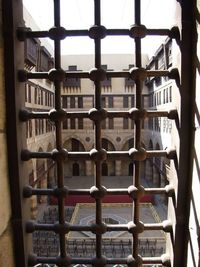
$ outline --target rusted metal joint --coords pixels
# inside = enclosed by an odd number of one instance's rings
[[[29,117],[31,113],[29,110],[25,109],[21,109],[19,112],[19,119],[24,122],[28,121],[29,119]]]
[[[168,77],[171,79],[173,79],[177,81],[178,80],[180,80],[179,72],[177,68],[169,68]]]
[[[140,109],[140,110],[136,108],[131,108],[129,111],[129,118],[134,119],[132,120],[145,119],[147,116],[147,111],[144,109]]]
[[[163,254],[162,256],[161,254],[161,258],[162,264],[166,267],[171,267],[171,263],[170,256],[167,254]]]
[[[65,149],[59,149],[61,150],[54,149],[51,153],[52,156],[51,156],[54,161],[63,161],[67,159],[68,157],[68,151]]]
[[[175,39],[178,44],[180,43],[180,32],[178,27],[177,26],[173,26],[170,31],[169,37]]]
[[[67,32],[65,28],[63,27],[52,27],[49,31],[49,37],[53,40],[62,40],[66,38],[67,34]]]
[[[136,224],[132,221],[131,221],[127,224],[128,230],[128,232],[132,234],[138,233],[142,233],[144,230],[144,225],[140,220],[140,222]]]
[[[130,267],[141,267],[142,265],[142,261],[143,263],[141,256],[139,255],[137,255],[137,258],[135,258],[131,255],[130,254],[127,258],[127,266]]]
[[[63,257],[58,257],[56,258],[56,262],[55,262],[57,266],[63,266],[67,267],[71,265],[71,260],[72,260],[70,256],[67,256]]]
[[[105,149],[101,149],[97,151],[94,147],[90,152],[90,156],[93,161],[97,162],[101,162],[106,160],[107,158],[107,153]]]
[[[50,120],[54,122],[59,121],[64,121],[66,118],[67,112],[65,110],[61,109],[57,110],[53,109],[49,111],[49,114]]]
[[[166,150],[167,154],[167,158],[170,159],[176,159],[176,150],[171,148],[172,149],[168,148]]]
[[[89,34],[89,37],[92,39],[102,39],[106,37],[106,28],[104,26],[100,25],[95,25],[89,28],[91,29],[88,30]]]
[[[49,69],[48,75],[48,79],[51,81],[56,82],[54,81],[59,81],[61,82],[65,80],[65,71],[62,69],[51,69],[50,71]]]
[[[100,68],[96,69],[98,68],[92,68],[89,72],[89,78],[93,81],[102,81],[106,79],[106,71]]]
[[[102,224],[92,224],[91,227],[91,232],[95,234],[99,234],[98,235],[106,233],[107,229],[107,227],[105,223],[100,223]]]
[[[129,196],[133,199],[140,199],[145,193],[144,187],[143,186],[139,186],[138,188],[133,185],[132,185],[128,187],[128,192]]]
[[[106,119],[108,114],[108,112],[104,109],[97,110],[96,108],[93,108],[89,110],[89,118],[93,121],[101,121]]]
[[[70,225],[71,224],[67,223],[62,224],[56,223],[54,225],[54,232],[58,234],[65,234],[69,233],[70,229]]]
[[[146,158],[147,154],[145,149],[143,148],[141,148],[138,150],[134,148],[131,148],[129,151],[129,155],[132,160],[135,161],[144,161]]]
[[[92,186],[90,189],[90,193],[91,197],[93,197],[95,199],[100,199],[104,198],[107,193],[107,189],[103,186],[102,186],[99,188],[95,187],[97,186]]]
[[[91,265],[94,267],[102,267],[106,266],[107,262],[107,258],[104,256],[102,256],[98,258],[94,257],[96,258],[92,258]]]
[[[175,192],[173,185],[169,184],[170,185],[166,185],[165,188],[166,192],[168,196],[169,197],[173,197]]]
[[[18,78],[19,82],[26,82],[28,79],[28,72],[24,70],[19,70],[17,74],[18,74]]]
[[[31,220],[27,221],[25,226],[26,228],[26,232],[29,233],[33,233],[35,230],[35,221]]]
[[[38,263],[37,256],[36,254],[32,253],[33,254],[29,254],[28,259],[28,266],[34,266]]]
[[[163,230],[166,232],[170,233],[172,230],[172,225],[171,221],[167,220],[165,220],[162,222],[163,226]]]
[[[130,78],[134,80],[145,80],[147,76],[147,72],[144,68],[140,68],[134,67],[129,70]]]
[[[135,25],[137,24],[133,25],[130,28],[129,32],[129,36],[132,38],[144,38],[146,36],[147,32],[147,30],[145,26],[143,25]]]
[[[170,109],[167,117],[172,120],[176,120],[178,117],[178,113],[176,109],[171,109],[171,111]]]
[[[27,27],[18,27],[17,30],[17,37],[19,41],[25,41],[27,38],[27,32],[30,32],[31,30],[31,28]]]
[[[69,192],[69,191],[68,187],[64,186],[63,188],[55,188],[54,191],[54,196],[59,197],[67,197]]]
[[[32,188],[33,190],[32,186],[27,185],[27,187],[26,185],[23,189],[23,197],[25,198],[29,198],[33,195]]]
[[[23,161],[27,161],[31,159],[31,152],[27,149],[23,149],[21,152],[21,160]]]

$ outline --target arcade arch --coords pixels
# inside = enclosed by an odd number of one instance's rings
[[[153,178],[154,174],[153,163],[153,158],[149,158],[145,160],[145,179],[148,183],[150,185],[148,186],[153,185]],[[151,139],[150,138],[148,146],[148,150],[153,150],[153,143]]]
[[[107,161],[102,163],[102,175],[105,176],[115,176],[116,172],[116,162],[113,160],[107,160]],[[102,148],[106,150],[107,151],[115,151],[115,148],[112,142],[105,138],[102,138]]]
[[[38,188],[46,188],[47,186],[47,182],[45,170],[45,161],[46,160],[38,158],[40,159],[36,159],[36,181],[35,181],[37,189]],[[46,197],[44,196],[37,196],[37,203],[40,204],[44,202],[45,202]],[[40,147],[38,151],[39,152],[43,152],[43,149]]]
[[[56,181],[55,165],[55,162],[51,159],[47,159],[46,163],[47,175],[47,188],[51,188],[55,185]],[[47,149],[48,152],[51,152],[53,148],[52,147],[51,143],[49,143]]]
[[[64,176],[68,177],[75,176],[85,176],[86,174],[86,162],[82,160],[76,161],[67,161],[67,159],[64,163]],[[69,151],[85,151],[84,145],[77,139],[73,138],[66,140],[63,145],[63,147]]]
[[[121,175],[127,176],[131,176],[133,175],[134,167],[134,163],[130,160],[132,159],[129,159],[125,161],[121,161]],[[124,144],[122,148],[122,151],[128,151],[129,149],[134,147],[134,138],[131,138],[127,140]]]
[[[155,157],[154,160],[154,184],[156,187],[160,187],[161,185],[161,159],[157,157]],[[157,142],[155,148],[156,150],[160,150],[160,146]]]

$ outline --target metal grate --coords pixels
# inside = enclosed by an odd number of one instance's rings
[[[90,264],[94,266],[104,266],[108,264],[126,264],[130,266],[139,266],[153,264],[171,266],[171,260],[169,256],[164,254],[159,257],[143,257],[139,255],[139,233],[148,230],[161,230],[172,235],[172,224],[168,221],[145,224],[140,221],[140,199],[145,194],[165,194],[169,197],[174,197],[174,188],[170,185],[163,188],[142,188],[140,180],[140,163],[146,159],[156,157],[166,157],[175,161],[176,157],[175,150],[146,150],[141,147],[141,127],[143,118],[166,117],[171,120],[177,120],[177,110],[161,111],[144,110],[142,103],[142,83],[148,77],[159,77],[164,76],[178,81],[178,73],[176,69],[160,71],[158,70],[152,71],[144,69],[141,62],[141,39],[151,35],[163,35],[178,39],[178,30],[175,26],[171,29],[149,29],[142,25],[140,14],[141,8],[139,0],[135,0],[135,7],[133,19],[134,24],[128,29],[106,29],[101,23],[101,15],[100,0],[94,0],[94,25],[88,30],[66,30],[60,24],[60,0],[54,0],[54,26],[48,31],[30,31],[23,27],[18,28],[17,35],[18,39],[21,43],[30,38],[51,38],[54,42],[54,48],[55,68],[47,72],[27,72],[23,70],[18,70],[18,78],[20,83],[33,79],[48,79],[54,83],[55,93],[55,108],[47,112],[32,112],[24,109],[20,110],[20,121],[24,122],[34,119],[48,119],[55,123],[55,134],[56,148],[51,152],[39,152],[29,151],[22,147],[21,156],[22,161],[27,161],[33,158],[47,158],[55,161],[57,173],[57,187],[53,189],[37,189],[24,185],[23,190],[23,198],[29,198],[34,195],[38,196],[42,195],[55,196],[58,200],[58,224],[45,224],[32,221],[26,222],[26,232],[30,234],[36,231],[48,231],[55,232],[59,238],[59,255],[55,257],[47,257],[37,256],[28,251],[25,255],[21,252],[18,260],[19,266],[33,266],[39,263],[55,264],[59,266],[68,266],[72,264]],[[134,67],[127,71],[108,71],[101,69],[101,40],[107,36],[117,36],[129,36],[135,43],[135,58]],[[64,37],[86,36],[94,40],[95,54],[94,68],[89,71],[64,71],[61,67],[61,43]],[[134,80],[136,85],[136,107],[126,111],[107,111],[102,108],[101,99],[101,82],[112,77],[122,77]],[[95,86],[94,109],[82,112],[72,112],[64,111],[61,106],[61,93],[62,83],[67,78],[91,79]],[[95,140],[94,149],[87,152],[70,152],[63,149],[62,130],[62,122],[67,118],[87,118],[94,122],[94,130]],[[102,118],[129,118],[135,122],[134,147],[127,151],[107,151],[102,148]],[[135,166],[134,170],[133,183],[128,189],[111,189],[103,187],[101,174],[102,162],[109,159],[116,160],[122,160],[131,159]],[[95,199],[96,207],[95,224],[89,226],[73,225],[65,220],[65,199],[70,195],[89,195]],[[89,160],[95,162],[94,185],[90,188],[85,190],[80,188],[74,189],[67,188],[64,184],[63,163],[65,159],[72,160]],[[103,222],[102,217],[102,200],[107,195],[118,195],[118,194],[131,196],[133,203],[133,212],[132,220],[127,224],[110,225]],[[132,248],[129,256],[117,258],[105,258],[103,251],[102,234],[110,231],[128,231],[132,236]],[[69,256],[66,244],[66,235],[71,231],[89,231],[96,235],[96,241],[95,245],[96,255],[92,258],[87,257],[75,258]],[[12,6],[12,1],[8,1],[4,8],[6,12],[4,20],[7,21],[6,16],[10,18],[8,10],[16,10],[14,16],[18,17],[16,6]],[[15,231],[22,227],[23,215],[14,214],[16,224]],[[17,22],[10,25],[10,29],[17,30],[13,25],[21,25]],[[20,198],[20,189],[13,201]],[[7,86],[15,85],[14,78]],[[14,149],[19,150],[14,145],[10,150]],[[24,236],[22,230],[18,235]],[[14,54],[13,62],[8,62],[14,66]],[[13,167],[14,172],[19,165]],[[21,206],[15,208],[21,211]],[[17,42],[10,39],[11,43]],[[16,118],[15,124],[19,123]],[[13,70],[13,77],[16,77]],[[26,259],[23,263],[22,258]],[[26,249],[22,247],[22,251]]]

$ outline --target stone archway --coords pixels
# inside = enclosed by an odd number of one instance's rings
[[[36,186],[38,189],[43,188],[47,188],[47,182],[45,170],[45,160],[43,159],[36,159],[36,182],[35,180]],[[46,202],[46,197],[44,196],[37,196],[37,203],[40,204]],[[38,152],[43,152],[43,149],[41,148],[39,148]]]
[[[154,159],[150,158],[146,160],[146,170],[145,177],[146,181],[150,184],[148,185],[153,185],[154,171],[153,164],[153,160]],[[153,150],[153,143],[151,139],[150,138],[148,148],[149,150]]]
[[[47,177],[47,188],[52,188],[56,183],[56,177],[55,166],[55,162],[51,159],[47,159],[46,161]],[[51,152],[52,151],[52,147],[51,143],[49,143],[47,149],[48,152]]]
[[[105,176],[115,176],[116,172],[116,162],[113,160],[107,160],[107,161],[102,163],[102,175]],[[103,138],[102,139],[102,147],[107,151],[115,151],[115,148],[111,141],[107,140],[109,139]]]
[[[160,157],[155,157],[154,162],[154,185],[157,187],[161,187],[161,161]],[[157,142],[156,145],[155,149],[157,150],[160,150],[160,146]]]
[[[131,176],[133,175],[134,167],[134,162],[129,159],[125,161],[121,161],[121,175],[127,176]],[[134,147],[134,138],[131,138],[127,140],[124,144],[122,148],[122,151],[128,151],[130,149]]]
[[[65,177],[78,176],[85,176],[86,174],[86,162],[82,160],[76,161],[69,161],[65,160],[67,161],[64,164],[64,175]],[[66,140],[63,145],[64,148],[68,150],[66,151],[77,151],[75,152],[85,151],[84,145],[77,139],[73,138]]]
[[[145,161],[141,161],[140,164],[140,177],[143,179],[145,179],[146,175],[146,166],[147,160],[143,160]],[[145,143],[141,143],[141,147],[145,149],[146,149],[145,145],[143,144]]]

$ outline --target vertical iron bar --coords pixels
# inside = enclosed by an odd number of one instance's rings
[[[100,67],[101,69],[101,41],[98,37],[94,40],[95,44],[95,68],[99,69]],[[101,121],[97,120],[99,121],[95,121],[95,146],[98,152],[102,147],[101,132]],[[95,25],[100,26],[101,24],[101,4],[100,0],[94,0],[94,20]],[[101,108],[101,82],[99,81],[95,81],[95,108],[98,110],[102,109]],[[96,165],[95,176],[95,183],[97,188],[101,188],[101,163],[102,162],[98,161],[94,164]],[[101,224],[102,222],[102,200],[100,199],[96,199],[96,224]],[[96,238],[96,257],[99,258],[102,256],[102,235],[97,233]]]
[[[61,68],[61,45],[60,40],[55,40],[54,42],[54,46],[55,68],[58,70],[62,69]],[[61,83],[58,79],[54,81],[55,93],[55,109],[60,111],[61,107]],[[57,162],[57,184],[58,188],[63,188],[64,186],[64,178],[63,165],[63,161],[64,160],[60,159]],[[58,207],[59,223],[62,225],[66,224],[65,223],[65,210],[64,212],[65,199],[61,194],[58,198]],[[60,120],[59,120],[55,122],[56,130],[56,147],[58,151],[61,151],[62,147],[62,124]],[[54,23],[55,27],[60,27],[60,0],[54,0]],[[66,245],[65,234],[61,233],[59,234],[60,248],[60,256],[62,257],[66,257]]]
[[[141,39],[139,38],[135,38],[135,63],[136,67],[140,68],[141,66]],[[138,118],[135,122],[135,145],[136,149],[140,150],[141,140],[141,122]],[[140,79],[135,80],[136,86],[136,107],[139,111],[141,108],[141,99],[142,83]],[[133,212],[133,219],[135,224],[138,225],[139,221],[140,211],[140,206],[139,199],[135,199],[134,201]],[[134,175],[133,179],[136,187],[140,186],[140,163],[139,161],[135,161]],[[136,258],[138,257],[139,249],[139,235],[137,232],[133,234],[133,257]],[[135,23],[136,25],[140,25],[140,15],[141,5],[140,0],[135,0]]]

